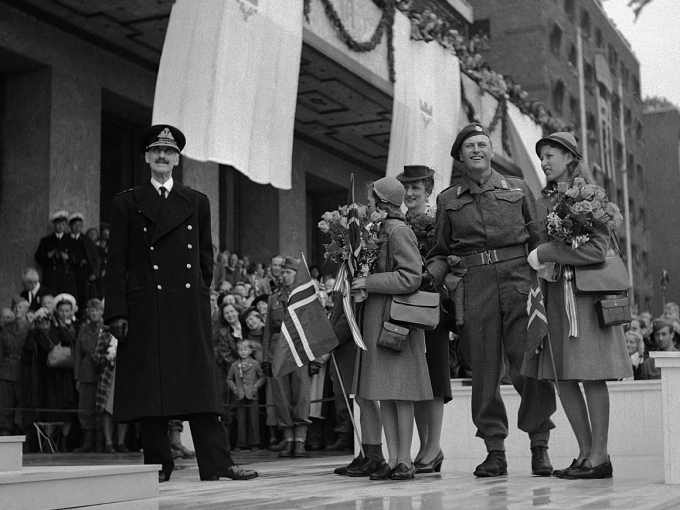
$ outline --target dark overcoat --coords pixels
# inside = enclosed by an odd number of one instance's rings
[[[106,282],[105,323],[119,317],[129,320],[128,340],[120,342],[117,349],[114,420],[121,422],[147,417],[177,417],[197,413],[221,413],[212,341],[209,290],[212,278],[213,256],[209,199],[203,194],[176,182],[166,200],[161,197],[151,183],[147,183],[115,196],[112,206],[109,251]]]

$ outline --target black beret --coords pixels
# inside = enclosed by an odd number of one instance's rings
[[[184,148],[186,141],[184,134],[177,128],[173,126],[165,124],[157,124],[149,127],[143,130],[140,136],[141,148],[142,152],[146,152],[149,148],[158,146],[175,148],[179,153]]]
[[[457,136],[453,144],[451,151],[451,155],[455,160],[462,161],[460,158],[460,152],[463,142],[469,137],[477,135],[485,135],[490,139],[491,137],[489,131],[485,127],[478,123],[471,123],[462,129]]]

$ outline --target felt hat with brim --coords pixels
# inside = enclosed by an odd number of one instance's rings
[[[426,166],[422,165],[412,165],[410,166],[404,166],[404,171],[396,176],[396,179],[402,182],[406,182],[415,181],[431,177],[435,174],[434,170]]]
[[[462,162],[460,155],[461,148],[464,141],[471,136],[484,135],[490,139],[490,133],[485,127],[478,123],[471,123],[462,129],[457,136],[453,144],[450,155],[455,159]]]
[[[578,149],[578,146],[575,138],[571,133],[565,132],[555,132],[546,137],[543,138],[538,141],[535,148],[537,156],[540,158],[541,147],[546,144],[557,144],[571,152],[577,159],[581,159],[582,156]]]
[[[282,269],[287,269],[295,271],[297,271],[300,263],[300,260],[290,256],[286,256],[284,262],[282,266]]]
[[[165,124],[157,124],[144,129],[140,135],[141,147],[142,152],[147,152],[150,148],[157,147],[166,147],[173,148],[179,152],[184,148],[186,141],[184,134],[177,128],[173,126]]]
[[[398,207],[402,206],[405,193],[405,187],[394,177],[388,176],[378,180],[373,183],[373,190],[378,198],[383,202],[391,204]]]
[[[68,211],[64,210],[60,210],[55,212],[50,215],[50,220],[51,222],[60,221],[65,221],[68,219],[69,215]]]
[[[68,221],[69,225],[72,221],[81,220],[79,221],[84,221],[84,216],[82,213],[76,212],[77,213],[73,213],[68,216]]]

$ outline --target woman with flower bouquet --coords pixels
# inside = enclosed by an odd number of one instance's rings
[[[420,441],[420,449],[414,461],[417,473],[440,472],[444,457],[440,446],[441,430],[443,422],[444,404],[452,400],[449,359],[449,332],[446,326],[447,322],[445,318],[446,312],[442,310],[440,316],[440,322],[436,329],[425,331],[426,358],[434,399],[427,401],[414,402],[416,425]],[[415,234],[423,261],[434,243],[435,210],[426,203],[433,190],[435,171],[425,166],[405,166],[404,171],[396,177],[405,187],[405,204],[407,208],[406,221]],[[436,291],[431,277],[425,268],[421,286],[423,290]]]
[[[362,318],[362,334],[367,350],[360,352],[360,365],[355,387],[357,398],[380,402],[380,410],[389,456],[389,461],[369,477],[373,480],[408,480],[414,478],[415,470],[410,454],[412,440],[414,416],[414,402],[433,400],[425,354],[424,330],[415,328],[402,328],[403,351],[393,350],[387,346],[391,331],[386,323],[390,323],[390,308],[392,295],[413,293],[421,285],[422,263],[415,235],[404,223],[404,217],[400,210],[404,196],[404,187],[393,177],[384,177],[373,184],[369,192],[369,212],[382,211],[386,214],[380,228],[380,235],[384,238],[374,271],[367,275],[354,278],[351,287],[354,292],[365,292],[367,296],[360,314]]]
[[[559,392],[562,404],[577,439],[579,453],[568,468],[554,471],[555,476],[563,478],[610,478],[613,472],[608,452],[609,398],[606,380],[627,378],[632,374],[622,326],[600,327],[596,311],[597,296],[574,296],[573,289],[574,268],[603,262],[610,248],[610,237],[622,219],[618,207],[607,199],[603,189],[596,185],[587,168],[580,164],[580,155],[575,139],[570,133],[558,132],[540,140],[535,146],[547,179],[547,185],[536,202],[541,243],[529,256],[529,262],[542,278],[551,348],[544,348],[537,352],[526,352],[522,375],[544,380],[559,380]],[[583,384],[586,397],[582,395],[579,382]]]

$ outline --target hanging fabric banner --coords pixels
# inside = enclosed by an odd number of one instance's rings
[[[528,115],[523,114],[517,106],[508,101],[508,118],[511,143],[513,149],[513,161],[522,171],[523,176],[536,196],[546,184],[545,174],[541,167],[541,163],[535,151],[535,145],[543,136],[543,132],[542,127],[538,124]]]
[[[209,161],[232,166],[255,182],[283,189],[291,189],[293,134],[302,43],[303,5],[299,0],[177,0],[172,10],[163,49],[156,86],[153,117],[153,123],[169,123],[181,129],[188,139],[183,155],[199,161]]]
[[[434,191],[431,196],[432,206],[438,193],[449,186],[453,161],[449,151],[456,136],[461,109],[459,60],[455,55],[435,42],[411,41],[411,22],[403,13],[397,12],[395,16],[394,31],[395,70],[394,101],[387,169],[387,176],[395,176],[402,172],[405,165],[426,165],[436,170]]]

